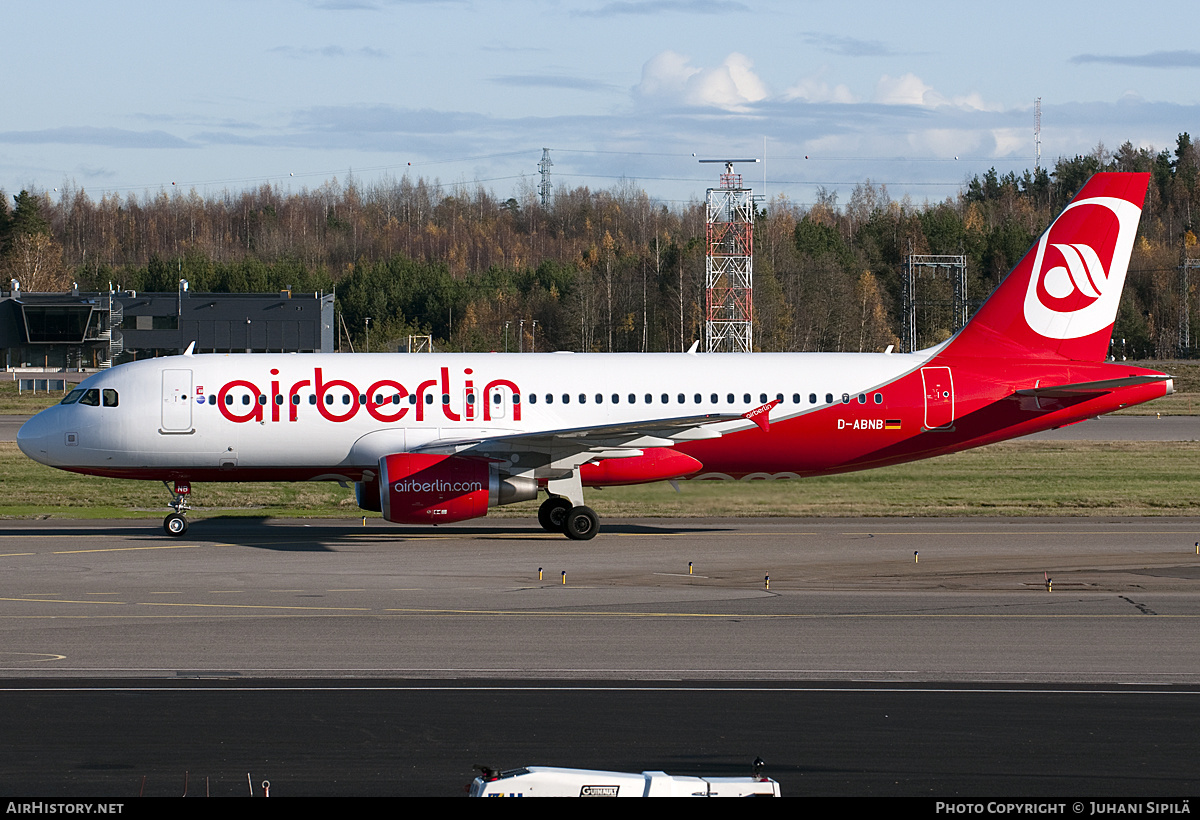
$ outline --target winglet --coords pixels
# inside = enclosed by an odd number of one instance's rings
[[[769,432],[769,413],[773,408],[781,403],[778,398],[747,412],[742,415],[742,418],[752,421],[761,429],[765,432]]]
[[[195,348],[196,342],[193,340],[188,346],[182,355],[187,356],[192,356]]]
[[[697,338],[687,352],[690,355],[696,355],[698,348],[699,344],[699,340]]]

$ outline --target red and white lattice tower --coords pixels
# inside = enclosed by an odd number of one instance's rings
[[[700,162],[719,162],[725,164],[725,171],[720,178],[720,187],[706,190],[706,351],[711,352],[752,352],[753,283],[753,223],[755,213],[751,188],[742,187],[742,176],[733,172],[734,162],[757,162],[756,158],[733,160],[700,160]]]

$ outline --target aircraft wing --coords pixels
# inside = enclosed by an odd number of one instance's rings
[[[728,432],[752,427],[754,423],[740,414],[712,413],[617,424],[541,431],[475,439],[440,439],[417,448],[415,452],[470,455],[506,459],[513,454],[542,453],[557,461],[572,454],[587,454],[579,463],[598,457],[616,457],[601,455],[606,451],[625,451],[659,447],[670,447],[682,441],[716,438]]]
[[[1058,385],[1040,386],[1015,391],[1015,395],[1021,397],[1046,398],[1070,398],[1093,394],[1105,393],[1118,388],[1171,380],[1171,376],[1164,374],[1155,374],[1151,375],[1140,375],[1096,381]]]

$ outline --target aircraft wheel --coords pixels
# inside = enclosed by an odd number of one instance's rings
[[[540,507],[538,513],[538,520],[543,529],[547,531],[560,533],[565,532],[567,515],[571,508],[570,500],[560,496],[550,496]]]
[[[599,530],[599,519],[595,512],[587,506],[578,506],[571,509],[566,515],[565,530],[567,537],[573,540],[589,540],[595,536]]]
[[[164,518],[164,529],[167,534],[176,537],[184,535],[188,528],[187,520],[184,516],[177,513],[173,513]]]

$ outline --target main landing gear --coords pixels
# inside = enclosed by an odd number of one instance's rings
[[[570,500],[562,496],[551,495],[539,508],[538,521],[545,531],[563,533],[572,540],[590,540],[599,532],[599,518],[591,508],[583,505],[573,505]]]
[[[164,530],[168,535],[175,537],[183,536],[189,527],[185,515],[190,506],[188,499],[190,492],[190,484],[185,481],[176,481],[173,488],[164,481],[164,485],[172,495],[172,500],[168,505],[175,511],[165,517],[163,524]]]

